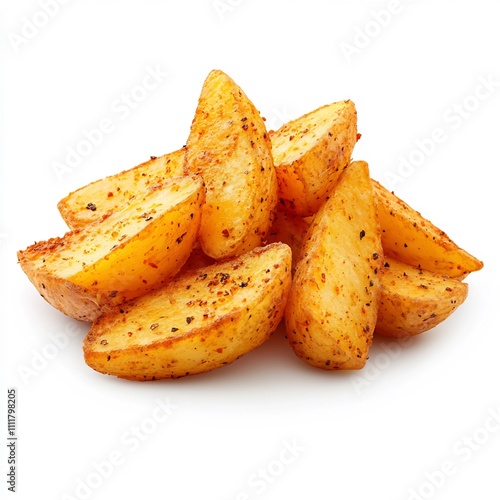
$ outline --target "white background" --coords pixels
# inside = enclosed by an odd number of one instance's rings
[[[435,499],[499,498],[500,426],[493,418],[500,413],[500,338],[498,330],[499,272],[497,241],[500,91],[499,34],[496,1],[236,1],[69,1],[47,16],[37,1],[1,2],[1,217],[0,221],[2,374],[0,436],[6,436],[6,388],[18,388],[18,464],[17,495],[18,499],[125,498],[240,500],[247,498]],[[402,347],[377,338],[366,368],[358,373],[328,373],[309,367],[295,357],[281,334],[230,366],[198,377],[144,384],[122,381],[93,372],[84,362],[80,345],[87,326],[70,320],[43,301],[16,264],[16,251],[36,241],[63,234],[67,230],[56,209],[57,201],[73,189],[184,145],[203,80],[212,68],[224,69],[245,91],[266,118],[270,129],[328,102],[351,98],[357,106],[361,137],[353,156],[369,162],[373,177],[389,187],[486,264],[483,270],[468,278],[469,299],[446,322]],[[53,168],[105,118],[113,127],[78,165],[58,177]],[[137,89],[149,69],[156,69],[159,82],[154,90]],[[7,451],[4,438],[0,469],[2,498],[6,492]],[[157,399],[176,405],[168,419]],[[436,129],[442,130],[440,144],[429,144]],[[390,174],[399,170],[399,184],[389,186]],[[124,107],[123,95],[132,94],[139,99]],[[413,161],[413,169],[400,170],[404,159]],[[427,153],[418,153],[418,143],[427,145]]]

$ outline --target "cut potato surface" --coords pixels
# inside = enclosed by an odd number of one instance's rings
[[[351,161],[351,155],[357,140],[357,113],[353,101],[343,101],[321,107],[285,124],[275,132],[270,133],[274,161],[277,173],[280,202],[290,211],[298,215],[305,216],[313,215],[320,208],[342,173]]]
[[[385,265],[381,270],[380,277],[381,291],[377,322],[375,333],[392,337],[404,337],[416,335],[427,331],[433,328],[450,316],[466,299],[468,292],[468,285],[457,279],[449,278],[416,268],[386,257]]]
[[[463,277],[472,272],[480,270],[483,266],[482,262],[461,248],[448,237],[445,232],[438,228],[406,203],[373,179],[373,186],[376,197],[379,217],[382,234],[382,243],[385,255],[404,263],[450,277]]]
[[[285,315],[287,333],[290,344],[297,356],[309,364],[326,370],[345,369],[360,369],[366,364],[376,322],[379,292],[379,282],[378,271],[382,261],[380,233],[367,162],[354,162],[345,171],[331,195],[313,219],[307,234],[299,261],[296,267]]]
[[[70,229],[79,229],[92,222],[99,220],[104,216],[121,209],[128,202],[144,193],[153,186],[161,185],[169,178],[183,176],[183,169],[185,153],[185,149],[179,150],[159,157],[153,158],[133,168],[93,182],[71,193],[58,202],[58,208],[61,215]]]
[[[123,378],[135,380],[150,380],[179,377],[206,372],[226,365],[262,344],[276,328],[282,318],[291,281],[291,253],[289,247],[283,244],[271,244],[230,260],[190,272],[176,278],[162,289],[151,293],[106,313],[94,323],[84,342],[84,354],[86,363],[97,371]]]
[[[78,230],[70,232],[63,237],[37,243],[18,253],[19,261],[23,270],[44,298],[63,313],[80,320],[92,321],[107,308],[138,296],[156,288],[174,276],[181,268],[187,259],[194,244],[199,226],[204,192],[201,180],[189,177],[179,177],[166,182],[161,188],[157,186],[141,198],[134,200],[120,211]]]
[[[266,238],[273,219],[273,214],[277,201],[277,183],[270,142],[263,120],[253,104],[239,86],[223,72],[214,69],[205,80],[187,142],[186,174],[202,176],[206,186],[206,202],[203,207],[199,239],[204,252],[215,260],[241,254],[263,244]]]

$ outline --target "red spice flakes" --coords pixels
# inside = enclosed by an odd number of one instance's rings
[[[220,277],[220,283],[225,284],[226,284],[230,277],[231,276],[227,273],[219,273],[216,275]]]

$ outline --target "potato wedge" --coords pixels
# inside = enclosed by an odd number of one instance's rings
[[[353,162],[345,171],[328,199],[314,217],[306,237],[299,262],[296,267],[285,315],[287,333],[290,344],[297,356],[309,364],[326,370],[347,369],[360,369],[365,365],[376,322],[379,291],[378,271],[383,259],[376,209],[367,162]]]
[[[92,321],[109,308],[157,288],[177,274],[187,259],[195,242],[200,221],[204,190],[201,180],[190,177],[179,177],[167,181],[161,188],[157,186],[146,195],[133,201],[122,209],[99,221],[86,225],[83,229],[69,232],[63,237],[37,243],[18,253],[19,261],[23,270],[42,296],[56,308],[67,315],[79,320]]]
[[[389,258],[385,258],[385,265],[381,268],[380,277],[381,292],[378,310],[378,315],[375,333],[391,337],[406,337],[416,335],[427,331],[433,328],[450,316],[466,299],[468,292],[468,285],[457,279],[449,278],[402,263]]]
[[[385,256],[432,272],[451,277],[463,277],[471,272],[480,270],[483,266],[482,262],[457,245],[441,230],[399,198],[376,181],[372,180],[374,190],[376,198],[382,235],[382,243]]]
[[[74,191],[58,202],[58,208],[62,217],[70,229],[79,229],[92,222],[99,220],[104,216],[118,210],[126,203],[146,192],[152,186],[163,184],[169,178],[183,176],[183,169],[185,153],[185,148],[159,157],[153,158],[133,168],[111,176],[93,182]]]
[[[199,240],[204,253],[216,259],[239,255],[261,245],[265,240],[273,218],[273,214],[277,201],[277,180],[272,158],[270,141],[263,120],[253,104],[235,82],[222,71],[214,70],[206,78],[200,95],[196,112],[187,142],[185,172],[191,175],[200,175],[206,183],[206,202],[203,206]]]
[[[271,244],[230,260],[187,273],[176,278],[162,289],[137,299],[105,314],[94,323],[84,341],[83,349],[86,363],[96,371],[127,379],[140,381],[173,378],[202,373],[227,365],[262,344],[277,327],[283,315],[287,296],[291,282],[291,253],[289,247],[283,244]]]
[[[298,215],[305,216],[313,215],[325,201],[341,174],[351,161],[352,152],[357,141],[357,115],[354,103],[350,100],[333,103],[319,108],[285,124],[275,132],[270,132],[274,162],[276,167],[280,202],[284,204],[288,210]]]

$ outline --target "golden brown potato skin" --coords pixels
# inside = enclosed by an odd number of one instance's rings
[[[291,252],[288,246],[281,244],[271,244],[230,260],[183,274],[162,289],[137,299],[100,317],[93,325],[83,344],[85,360],[94,370],[122,378],[141,381],[174,378],[206,372],[227,365],[262,344],[277,327],[283,315],[286,301],[291,282]]]
[[[285,314],[287,335],[291,346],[298,357],[313,366],[327,370],[346,369],[360,369],[366,364],[376,322],[379,291],[378,271],[382,261],[380,233],[367,162],[354,162],[346,170],[329,198],[314,217],[307,234],[299,261],[296,268]]]
[[[222,71],[214,70],[207,76],[202,89],[188,139],[185,168],[186,174],[202,176],[206,186],[206,202],[203,208],[199,239],[203,252],[217,260],[241,254],[262,245],[266,238],[273,219],[273,214],[277,201],[277,181],[271,151],[271,145],[263,119],[253,104],[239,86]]]
[[[289,211],[301,216],[312,216],[325,201],[342,173],[351,161],[352,152],[357,141],[357,113],[354,103],[349,100],[323,106],[283,125],[276,131],[270,133],[272,143],[273,155],[277,173],[280,203]]]
[[[59,212],[70,229],[79,229],[119,209],[134,198],[143,194],[153,186],[160,185],[172,177],[182,176],[185,154],[185,148],[154,158],[153,158],[133,168],[111,176],[95,181],[70,193],[58,203]]]
[[[41,295],[53,306],[65,314],[78,320],[92,321],[105,310],[159,287],[178,273],[186,261],[196,240],[201,217],[201,207],[204,197],[204,189],[201,180],[185,176],[167,180],[164,186],[156,188],[100,221],[88,224],[82,229],[68,232],[64,236],[37,243],[18,253],[18,258],[22,269]]]
[[[401,262],[449,277],[463,277],[472,272],[480,270],[483,266],[482,262],[458,246],[441,230],[402,200],[373,179],[373,186],[377,202],[380,224],[382,231],[382,243],[385,255]]]
[[[380,273],[381,292],[375,333],[391,337],[406,337],[416,335],[427,331],[433,328],[450,316],[466,299],[468,292],[468,285],[460,280],[449,278],[413,267],[387,257]]]

